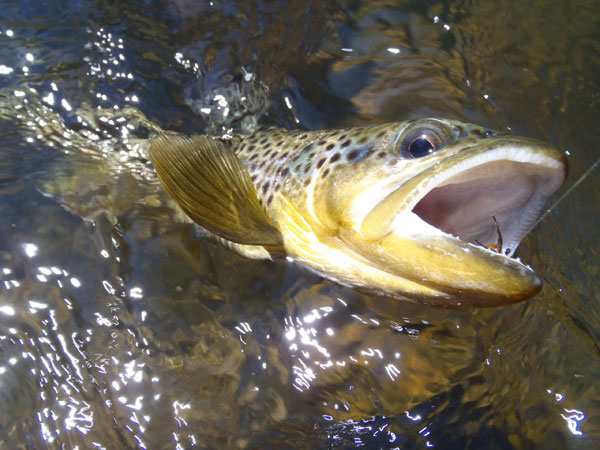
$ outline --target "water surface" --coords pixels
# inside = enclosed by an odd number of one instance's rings
[[[598,157],[600,102],[600,3],[596,1],[354,1],[350,2],[290,1],[56,1],[49,5],[33,1],[0,2],[0,332],[0,444],[7,448],[427,448],[594,448],[600,444],[600,350],[599,178],[596,170],[525,239],[518,254],[545,279],[542,293],[526,303],[490,310],[449,311],[360,293],[333,284],[292,264],[248,261],[200,235],[167,197],[147,160],[148,136],[157,129],[221,135],[270,126],[308,130],[360,125],[428,116],[452,118],[549,141],[568,153],[573,184]]]

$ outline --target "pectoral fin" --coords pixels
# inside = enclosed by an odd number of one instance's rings
[[[170,195],[174,197],[186,213],[195,221],[209,231],[225,239],[241,244],[279,247],[282,243],[282,237],[269,218],[259,201],[254,186],[246,169],[237,156],[223,142],[203,136],[190,137],[175,135],[161,135],[152,141],[150,157],[163,184]]]

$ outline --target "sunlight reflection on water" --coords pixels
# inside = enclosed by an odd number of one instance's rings
[[[551,140],[569,151],[575,178],[595,157],[594,125],[585,117],[597,117],[595,59],[581,42],[594,28],[597,9],[578,11],[579,21],[567,20],[575,6],[563,5],[543,20],[522,6],[480,2],[454,9],[441,2],[401,7],[393,3],[320,6],[319,2],[259,4],[256,8],[230,0],[217,5],[173,0],[167,4],[73,2],[62,12],[6,4],[0,32],[0,115],[4,140],[0,171],[0,431],[0,444],[9,448],[141,448],[354,447],[485,447],[492,442],[503,448],[591,446],[598,439],[595,382],[600,372],[596,346],[599,338],[596,181],[595,177],[538,228],[520,251],[545,278],[546,289],[537,300],[499,310],[451,312],[361,294],[331,284],[286,262],[250,262],[199,236],[164,194],[146,157],[149,134],[159,128],[188,132],[229,133],[264,125],[311,129],[378,122],[427,115],[449,116]]]

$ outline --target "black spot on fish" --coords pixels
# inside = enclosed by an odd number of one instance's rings
[[[255,145],[250,145],[248,149],[250,151],[254,151],[256,147]]]
[[[350,151],[346,157],[347,160],[356,162],[364,159],[371,155],[374,151],[369,147],[371,146],[364,146],[359,148],[355,148]]]
[[[362,137],[358,142],[359,145],[364,145],[367,141],[367,137]]]
[[[307,186],[310,184],[311,180],[311,178],[307,178],[304,182],[304,185]]]
[[[317,168],[321,168],[325,162],[326,160],[326,158],[322,157],[324,158],[321,158],[318,162],[316,166]]]
[[[330,162],[333,163],[339,160],[341,157],[340,153],[336,153],[330,158]]]
[[[385,136],[386,132],[386,130],[382,130],[376,134],[376,138],[379,139],[383,138]]]
[[[386,153],[382,151],[380,152],[375,156],[380,159],[381,159],[385,157]]]
[[[328,151],[333,149],[335,146],[335,144],[331,143],[333,144],[329,144],[326,148]]]
[[[322,173],[322,178],[326,178],[330,172],[329,168],[326,168]]]
[[[261,145],[265,145],[268,141],[268,140],[266,137],[262,139],[259,143]]]
[[[311,164],[310,163],[308,164],[304,167],[304,173],[308,173],[309,172],[311,168]]]
[[[288,157],[289,156],[289,152],[284,152],[284,153],[280,155],[280,159],[284,159]]]
[[[338,137],[338,141],[342,141],[346,139],[346,135],[344,134],[342,134],[342,135]]]
[[[268,205],[272,203],[271,202],[273,201],[273,194],[271,194],[268,199],[267,202]]]
[[[358,157],[360,153],[360,150],[358,149],[353,149],[347,154],[346,158],[348,161],[352,161]]]
[[[345,141],[341,144],[342,149],[343,148],[346,147],[350,145],[351,141],[349,139]]]
[[[323,146],[325,145],[327,141],[323,140],[320,141],[316,144],[319,146]]]
[[[263,194],[266,194],[267,190],[269,189],[270,183],[271,182],[267,181],[263,184],[262,189]]]
[[[289,173],[289,168],[286,167],[281,170],[281,175],[282,177],[286,177]]]

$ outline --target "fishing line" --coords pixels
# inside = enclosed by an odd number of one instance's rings
[[[595,162],[595,163],[590,166],[579,179],[564,192],[544,213],[544,214],[539,217],[528,230],[525,235],[529,233],[534,228],[564,200],[577,186],[583,182],[600,163],[600,157]]]

